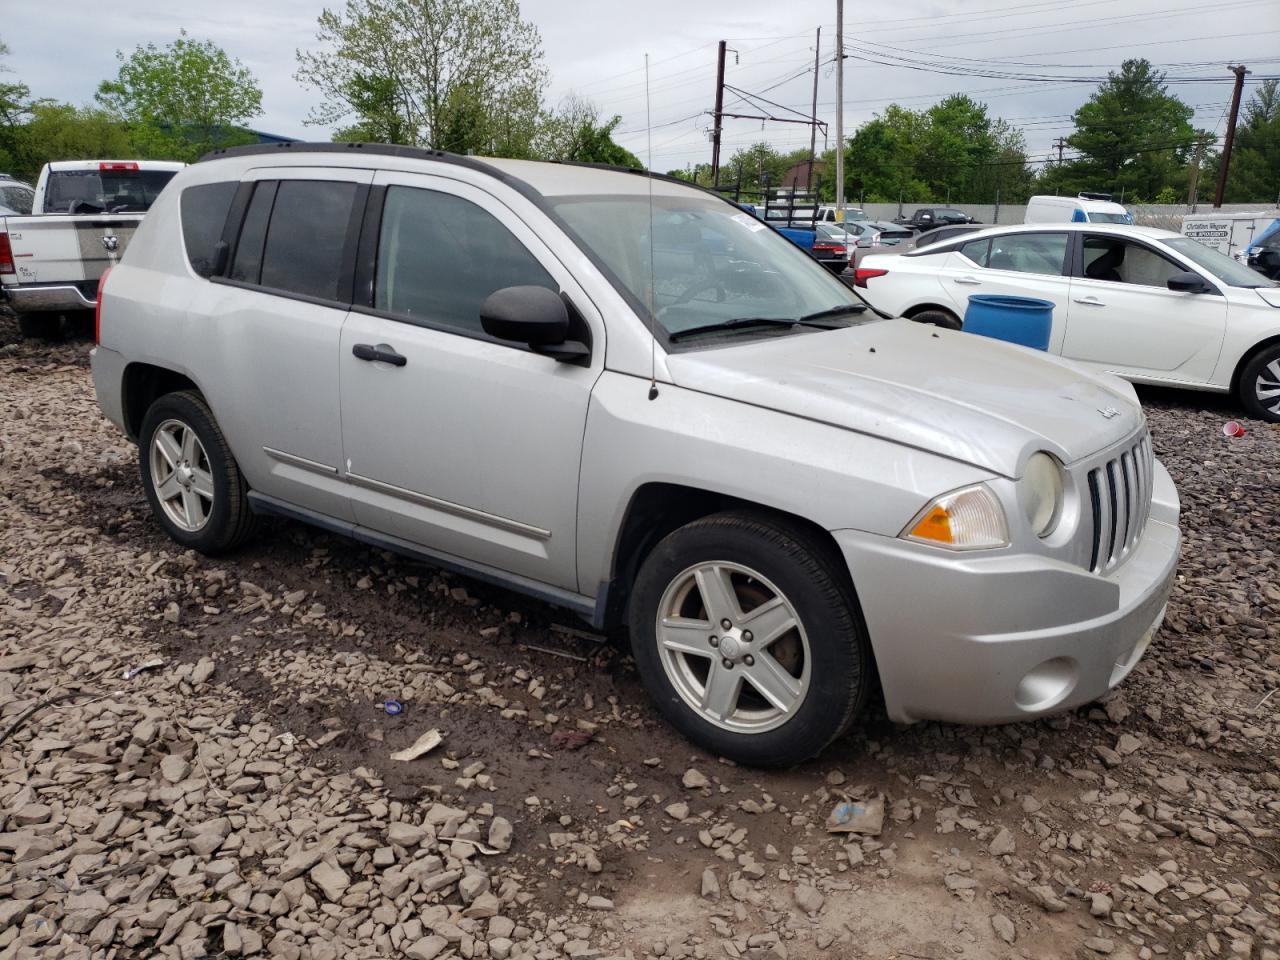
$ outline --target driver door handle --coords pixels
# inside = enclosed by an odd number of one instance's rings
[[[970,285],[981,285],[982,281],[972,276],[956,277],[953,282],[957,284]]]
[[[371,362],[383,362],[396,367],[404,367],[407,363],[407,358],[399,353],[392,347],[386,344],[371,345],[367,344],[354,344],[352,354],[359,359]]]
[[[1074,298],[1073,302],[1081,305],[1098,306],[1103,306],[1106,304],[1096,297],[1090,296],[1089,297],[1079,298]]]

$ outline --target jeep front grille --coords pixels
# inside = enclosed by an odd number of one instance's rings
[[[1087,476],[1093,523],[1093,532],[1090,568],[1093,572],[1106,573],[1118,566],[1137,545],[1148,517],[1152,495],[1153,454],[1148,433],[1144,431],[1137,441],[1118,455],[1089,470]]]

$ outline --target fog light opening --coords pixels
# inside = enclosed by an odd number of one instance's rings
[[[1074,659],[1066,657],[1057,657],[1045,661],[1027,673],[1019,683],[1015,692],[1015,701],[1018,707],[1029,712],[1046,710],[1061,702],[1073,691],[1078,679],[1078,665]]]

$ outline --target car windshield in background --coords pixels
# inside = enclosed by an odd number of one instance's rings
[[[1131,215],[1127,213],[1120,214],[1099,212],[1092,212],[1088,214],[1089,222],[1100,223],[1132,224],[1133,220]]]
[[[956,219],[958,220],[967,219],[967,215],[961,210],[949,209],[942,209],[937,211],[936,216],[943,219]]]
[[[1270,281],[1254,270],[1193,239],[1184,237],[1163,240],[1165,244],[1219,280],[1231,286],[1247,288],[1270,287],[1280,286],[1277,282]]]
[[[34,190],[26,185],[11,184],[0,184],[0,210],[6,210],[18,215],[27,215],[31,213],[34,194]]]
[[[177,171],[163,170],[67,170],[50,172],[46,188],[45,213],[127,213],[147,211]]]
[[[643,317],[650,299],[651,262],[654,319],[669,336],[697,331],[700,336],[730,335],[775,334],[809,328],[790,326],[814,315],[831,313],[822,322],[831,325],[874,319],[874,314],[856,315],[862,305],[850,289],[798,247],[749,214],[725,202],[692,194],[687,196],[654,196],[652,213],[647,196],[570,196],[557,199],[553,206],[586,248],[598,255]]]

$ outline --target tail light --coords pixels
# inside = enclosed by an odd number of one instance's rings
[[[16,270],[8,233],[6,232],[0,232],[0,274],[16,274]]]
[[[867,288],[867,280],[886,275],[889,271],[885,269],[867,268],[859,267],[855,269],[854,286],[862,288]]]
[[[139,164],[136,162],[120,162],[99,162],[99,172],[116,171],[139,171]]]
[[[815,243],[812,249],[816,252],[824,252],[833,254],[836,256],[845,256],[847,252],[846,248],[842,245]]]
[[[113,267],[108,267],[100,277],[97,290],[95,312],[95,343],[101,345],[101,320],[103,305],[103,297],[107,279]]]

